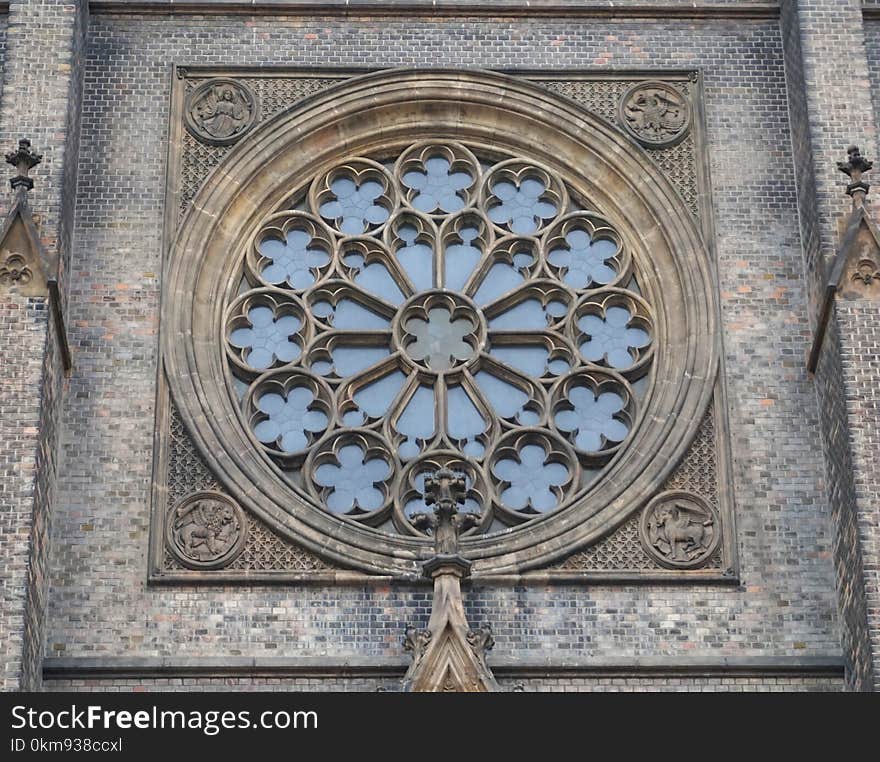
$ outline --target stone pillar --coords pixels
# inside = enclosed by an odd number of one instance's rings
[[[48,572],[49,536],[54,485],[60,404],[64,383],[62,342],[46,296],[25,296],[12,289],[0,289],[0,354],[3,370],[0,391],[0,505],[0,686],[5,690],[32,690],[40,688]],[[35,183],[29,202],[39,221],[39,238],[50,261],[59,263],[57,272],[46,273],[47,277],[59,276],[62,301],[65,288],[64,274],[70,253],[78,152],[78,137],[87,8],[85,0],[13,0],[9,3],[7,44],[0,112],[0,150],[13,151],[22,137],[30,139],[35,151],[43,154],[43,161],[32,173]],[[14,198],[5,179],[0,196],[3,212],[10,208]]]
[[[842,645],[848,663],[847,680],[851,690],[871,690],[880,686],[880,591],[878,581],[880,456],[878,411],[880,407],[880,318],[877,301],[852,302],[836,299],[827,322],[827,331],[813,360],[826,456],[827,485],[834,536],[834,559],[837,579]],[[850,216],[851,202],[844,192],[848,179],[837,170],[836,161],[845,158],[848,145],[858,144],[871,159],[877,145],[877,127],[873,113],[864,40],[861,0],[794,0],[780,4],[802,240],[806,278],[814,317],[810,329],[814,337],[821,329],[821,308],[829,277],[829,265],[842,241],[843,228]],[[877,216],[868,197],[868,213]]]

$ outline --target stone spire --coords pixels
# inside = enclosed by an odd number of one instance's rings
[[[491,627],[487,623],[476,630],[471,629],[464,610],[460,581],[470,575],[471,563],[460,554],[459,542],[460,534],[478,523],[479,515],[459,512],[459,506],[465,504],[466,482],[464,476],[444,468],[425,479],[425,504],[434,507],[433,513],[419,513],[412,516],[412,522],[418,528],[432,531],[435,544],[435,555],[423,564],[423,574],[434,581],[434,594],[428,627],[422,631],[407,626],[404,637],[404,649],[412,654],[413,661],[404,679],[403,690],[417,692],[481,692],[498,691],[498,686],[484,658],[494,644]]]

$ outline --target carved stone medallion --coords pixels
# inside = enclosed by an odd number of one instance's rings
[[[226,566],[238,556],[244,547],[247,532],[245,517],[241,509],[232,499],[218,492],[205,491],[192,494],[181,502],[169,513],[166,531],[166,538],[169,549],[178,560],[187,567],[197,569],[211,569]]]
[[[185,109],[186,126],[201,141],[214,145],[228,145],[234,143],[246,133],[254,123],[258,114],[256,95],[243,84],[232,79],[214,78],[199,85],[188,97]]]
[[[33,273],[30,267],[28,267],[26,258],[22,254],[16,253],[11,253],[3,259],[3,263],[0,267],[0,284],[7,286],[26,286],[33,278]]]
[[[676,89],[670,85],[662,82],[651,81],[637,84],[626,91],[620,101],[618,114],[620,123],[638,142],[647,147],[654,148],[668,147],[676,144],[684,138],[690,126],[690,107],[685,97]]]
[[[714,508],[700,496],[683,491],[669,491],[657,495],[642,512],[640,524],[640,538],[647,552],[665,567],[676,569],[699,567],[707,562],[715,552],[719,544],[721,534],[719,517]]]
[[[880,281],[880,269],[875,261],[868,258],[860,260],[855,270],[851,276],[851,280],[860,282],[863,285],[870,286],[874,280]]]
[[[837,298],[846,301],[880,301],[880,243],[877,238],[877,229],[874,223],[866,217],[860,226],[847,253],[846,263],[837,287]]]

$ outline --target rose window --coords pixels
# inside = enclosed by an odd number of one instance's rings
[[[653,354],[652,310],[641,294],[638,268],[623,234],[545,165],[518,156],[487,155],[462,143],[429,141],[412,145],[394,155],[352,157],[320,173],[261,224],[243,259],[240,278],[226,309],[225,336],[232,391],[253,444],[286,480],[332,514],[392,533],[418,534],[408,517],[422,508],[424,475],[445,465],[465,473],[468,489],[466,509],[483,515],[475,534],[497,531],[562,509],[598,479],[637,427]]]

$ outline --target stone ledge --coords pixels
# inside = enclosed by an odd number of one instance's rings
[[[356,677],[402,677],[409,665],[409,659],[402,657],[152,657],[63,657],[43,659],[43,680],[82,679],[162,679],[188,677]],[[726,657],[683,659],[664,657],[529,659],[489,656],[492,671],[498,676],[507,678],[546,677],[550,678],[626,676],[699,677],[735,676],[740,677],[843,677],[845,665],[843,658],[831,656]]]
[[[623,6],[616,1],[584,3],[573,0],[498,0],[494,2],[479,2],[472,0],[333,0],[326,2],[305,0],[90,0],[89,9],[92,14],[143,14],[160,15],[183,14],[194,15],[209,14],[286,15],[333,16],[398,15],[413,16],[564,17],[591,18],[670,18],[699,19],[703,18],[774,19],[779,17],[779,2],[745,2],[734,4],[684,1],[673,4],[648,0]]]

